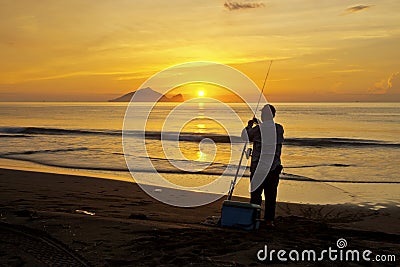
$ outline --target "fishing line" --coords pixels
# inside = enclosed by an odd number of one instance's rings
[[[266,82],[268,78],[273,61],[271,59],[268,69],[264,82],[261,93],[260,93],[257,105],[255,112],[257,112],[261,98],[262,95],[265,88]],[[311,178],[309,179],[316,181],[314,182],[320,183],[326,186],[326,185],[334,188],[348,194],[352,197],[354,197],[351,193],[343,189],[328,183],[328,182],[315,179]],[[255,114],[254,112],[254,116],[255,118]]]
[[[235,175],[235,176],[231,183],[227,199],[230,200],[232,197],[233,192],[236,184],[239,172],[243,159],[244,155],[246,154],[246,150],[248,143],[248,141],[246,140],[244,145],[238,165]],[[269,65],[267,73],[263,84],[262,89],[260,92],[256,108],[257,109],[253,110],[253,119],[257,118],[256,117],[256,113],[258,110],[259,104],[265,88],[266,82],[268,78],[273,61],[271,60]]]
[[[246,149],[249,141],[245,141],[245,142],[238,165],[235,175],[235,176],[231,183],[230,188],[228,195],[228,200],[231,200],[233,193],[237,180],[239,172],[243,159],[243,158],[246,153]],[[263,84],[262,89],[261,89],[257,103],[256,109],[254,110],[253,111],[253,119],[257,118],[256,117],[256,113],[258,110],[261,99],[262,96],[265,89],[266,83],[268,79],[271,68],[273,61],[271,60],[269,65],[267,71]],[[310,178],[312,180],[317,183],[319,183],[326,186],[334,188],[343,192],[346,193],[352,197],[354,197],[351,193],[343,189],[330,184],[326,182]],[[289,175],[291,174],[287,173],[285,173]]]

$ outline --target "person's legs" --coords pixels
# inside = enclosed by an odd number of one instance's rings
[[[262,204],[262,197],[263,187],[261,184],[255,191],[251,192],[250,197],[251,195],[250,203],[260,205]],[[250,183],[251,181],[253,176],[253,172],[251,172],[250,175]]]
[[[277,193],[277,189],[279,182],[279,176],[280,172],[275,171],[271,171],[268,175],[263,185],[265,200],[265,211],[264,220],[267,221],[274,221],[275,215],[276,203]]]

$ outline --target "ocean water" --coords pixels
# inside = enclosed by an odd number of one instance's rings
[[[285,188],[280,200],[296,202],[296,196],[302,195],[298,202],[322,202],[320,192],[330,191],[333,195],[349,196],[346,200],[361,203],[400,203],[399,193],[400,103],[278,103],[276,120],[285,127],[285,140],[282,157],[284,168],[281,185]],[[39,169],[70,170],[83,173],[92,172],[100,176],[130,179],[125,160],[121,133],[127,103],[14,103],[0,102],[0,167],[19,167],[34,166]],[[218,178],[228,167],[235,170],[243,144],[240,138],[242,127],[253,115],[246,104],[230,104],[242,122],[225,114],[217,104],[204,102],[187,105],[169,121],[169,126],[165,128],[166,115],[176,106],[169,103],[163,103],[154,108],[146,125],[146,143],[147,153],[136,157],[149,157],[154,167],[170,181],[186,187],[203,185]],[[129,136],[132,142],[130,151],[135,151],[135,145],[141,141],[143,129],[136,125],[135,116],[130,119]],[[237,195],[247,195],[248,171],[246,169]],[[178,147],[182,153],[166,154],[162,147]],[[142,106],[144,111],[148,103],[137,103],[138,119]],[[139,171],[148,172],[149,168],[145,165],[136,167]],[[173,138],[177,133],[174,129],[180,129],[179,143]],[[232,179],[234,171],[228,171],[225,175],[226,179]],[[162,130],[166,140],[163,145],[160,140]],[[190,119],[183,125],[179,125],[186,117]],[[223,120],[223,124],[212,120]],[[312,195],[319,196],[314,201]]]

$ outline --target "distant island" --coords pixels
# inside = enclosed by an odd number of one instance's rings
[[[143,88],[126,94],[120,97],[108,101],[111,102],[130,102],[133,96],[135,95],[135,97],[134,101],[137,102],[157,102],[155,101],[162,102],[183,102],[184,100],[182,94],[178,94],[171,97],[168,97],[160,93],[155,91],[148,87],[147,88]]]

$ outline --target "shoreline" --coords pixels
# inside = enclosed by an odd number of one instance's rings
[[[382,183],[352,183],[330,182],[307,180],[301,180],[291,179],[292,174],[287,174],[286,177],[280,180],[278,192],[278,202],[318,205],[321,204],[327,205],[344,204],[356,205],[362,207],[367,207],[377,210],[394,206],[400,207],[400,202],[396,201],[395,196],[400,188],[400,184]],[[79,176],[128,182],[135,183],[129,172],[110,172],[82,169],[64,168],[44,165],[23,160],[0,158],[0,168],[12,170],[29,171],[44,173]],[[248,179],[245,177],[240,180],[233,194],[237,197],[248,198]]]
[[[256,252],[266,244],[280,248],[286,248],[294,246],[306,248],[316,244],[323,246],[334,245],[334,241],[342,237],[347,238],[352,247],[367,248],[373,243],[373,249],[389,253],[398,252],[400,244],[392,241],[400,236],[400,223],[399,208],[394,206],[379,210],[347,204],[323,205],[296,204],[279,202],[277,208],[277,229],[270,231],[262,229],[255,233],[221,228],[204,224],[207,219],[213,216],[219,216],[223,199],[198,208],[181,208],[169,206],[154,200],[142,191],[137,184],[114,180],[68,175],[0,169],[0,190],[1,222],[13,225],[20,225],[44,231],[75,251],[94,265],[150,265],[164,262],[181,263],[199,262],[225,266],[224,264],[235,262],[239,266],[257,263]],[[7,255],[11,256],[18,252],[10,250]],[[220,245],[221,241],[227,246],[223,250]],[[199,257],[199,251],[203,251],[203,258]],[[234,198],[245,202],[249,199]],[[188,251],[192,247],[196,252]]]

